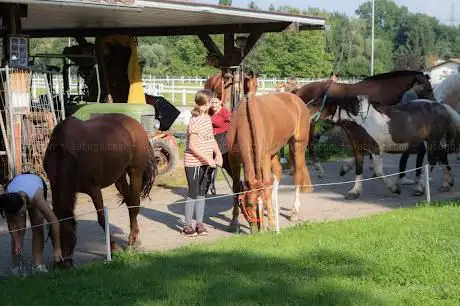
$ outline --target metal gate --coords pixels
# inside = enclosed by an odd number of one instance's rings
[[[40,93],[37,99],[32,99],[30,90],[32,79],[32,72],[27,69],[16,69],[6,67],[1,69],[1,86],[4,88],[1,101],[2,114],[5,113],[2,117],[2,126],[5,126],[5,132],[2,131],[3,140],[6,158],[8,165],[8,177],[10,178],[19,173],[30,172],[46,177],[43,167],[43,158],[52,132],[57,123],[64,119],[63,101],[60,96],[62,89],[52,88],[50,84],[51,73],[45,76],[44,88],[40,88]]]

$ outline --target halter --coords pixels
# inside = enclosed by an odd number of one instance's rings
[[[327,97],[326,93],[323,98],[322,103],[320,107],[319,111],[315,112],[316,113],[312,116],[312,120],[316,123],[320,118],[321,112],[323,111]]]
[[[264,219],[258,218],[251,218],[246,208],[246,201],[245,196],[246,194],[249,190],[246,185],[242,182],[241,182],[243,187],[244,193],[239,194],[238,197],[238,203],[242,210],[244,215],[246,216],[248,221],[252,223],[257,223],[262,221]],[[258,205],[261,205],[262,204],[261,197],[260,195],[258,198],[258,201],[259,199]],[[260,192],[260,191],[261,190],[257,191]]]

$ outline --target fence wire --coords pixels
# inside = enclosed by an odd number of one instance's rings
[[[360,181],[362,182],[382,179],[388,177],[395,176],[403,173],[407,173],[415,171],[419,169],[425,168],[425,166],[398,172],[389,174],[382,176],[368,178],[364,178],[359,180],[354,180],[337,182],[325,183],[314,184],[300,185],[278,185],[279,188],[314,187],[319,186],[326,186],[343,185],[353,183]],[[75,216],[57,220],[55,222],[45,223],[37,225],[19,229],[11,231],[6,231],[0,232],[0,236],[10,233],[20,231],[26,230],[54,223],[77,218],[83,216],[103,211],[103,209],[98,210],[94,209]],[[237,193],[233,193],[216,196],[207,197],[206,200],[212,200],[229,197],[234,197],[245,193],[259,191],[272,188],[272,186],[269,186],[261,188],[244,191]],[[188,202],[195,201],[193,200],[184,200],[180,201],[174,202],[174,204],[184,204]],[[119,205],[115,207],[109,207],[110,210],[115,210],[119,209],[123,205]],[[146,206],[140,205],[138,206],[131,206],[128,208],[142,208]],[[454,164],[453,166],[460,165],[460,164]]]

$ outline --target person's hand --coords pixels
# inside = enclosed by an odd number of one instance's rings
[[[216,155],[215,162],[216,164],[222,167],[223,163],[223,159],[221,154],[217,154],[219,155]]]
[[[208,165],[212,168],[216,168],[216,164],[214,160],[213,159],[209,159],[207,163],[208,163]]]
[[[54,262],[57,263],[63,262],[64,260],[62,256],[62,253],[60,249],[59,250],[55,250],[53,253]]]

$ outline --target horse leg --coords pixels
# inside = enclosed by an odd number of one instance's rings
[[[86,192],[90,197],[92,201],[97,213],[98,223],[100,225],[104,232],[105,232],[105,218],[103,209],[104,209],[103,203],[103,199],[101,191],[101,189],[95,187],[90,190]],[[112,234],[110,234],[110,240],[111,250],[114,250],[115,246],[115,244],[113,240]]]
[[[268,159],[269,165],[268,169],[264,167],[264,181],[266,177],[268,181],[273,172],[273,183],[272,187],[271,194],[269,189],[267,189],[266,197],[267,201],[267,206],[268,224],[270,230],[274,230],[275,226],[274,214],[273,207],[273,199],[276,199],[278,190],[279,183],[279,179],[282,174],[282,168],[281,164],[277,155],[275,155],[270,159],[272,160]],[[278,203],[275,204],[278,205]]]
[[[359,197],[362,191],[362,181],[363,165],[363,161],[364,157],[363,152],[355,149],[354,151],[355,161],[355,172],[356,174],[354,187],[349,191],[346,197],[346,199],[355,199]]]
[[[294,153],[294,167],[295,171],[294,175],[295,193],[295,199],[293,207],[290,214],[289,219],[292,223],[298,220],[298,215],[300,211],[300,191],[307,192],[311,190],[311,186],[302,186],[302,184],[305,180],[306,171],[304,153],[306,144],[303,142],[291,142],[290,146]]]
[[[352,168],[353,170],[353,159],[348,159],[342,163],[339,170],[339,175],[342,176],[346,175]]]
[[[401,193],[401,189],[398,184],[397,184],[393,182],[388,178],[387,177],[383,177],[384,176],[383,167],[383,157],[379,154],[372,154],[373,156],[372,161],[373,159],[374,167],[377,176],[382,177],[381,180],[382,179],[384,183],[390,191],[390,192],[399,194]]]
[[[238,194],[242,191],[241,186],[240,180],[241,172],[241,160],[235,155],[229,152],[228,157],[232,175],[232,181],[233,181],[232,185],[233,193],[238,195],[233,197],[233,201],[232,220],[229,226],[229,230],[236,233],[240,232],[240,224],[238,219],[239,217],[239,209]]]
[[[442,151],[441,153],[440,151],[440,162],[444,164],[445,168],[444,167],[443,183],[440,189],[441,192],[446,192],[450,191],[450,189],[454,184],[454,180],[452,176],[451,169],[451,168],[448,161],[447,153],[446,151]]]
[[[142,185],[142,170],[133,169],[129,172],[130,184],[129,188],[127,206],[128,206],[130,222],[130,232],[128,240],[128,246],[133,246],[138,239],[139,232],[140,232],[138,224],[137,218],[140,208],[140,196]]]
[[[426,148],[425,143],[423,143],[419,146],[416,159],[416,179],[417,183],[414,189],[413,194],[415,196],[420,196],[424,194],[425,190],[425,179],[422,175],[421,177],[422,172],[422,168],[423,162],[426,152]],[[400,170],[401,172],[401,168],[400,166]]]
[[[314,136],[315,128],[315,122],[312,121],[310,124],[309,136],[308,147],[311,158],[314,164],[315,170],[319,171],[318,172],[318,177],[322,180],[325,176],[325,171],[322,165],[319,161],[317,161],[315,154],[315,147],[314,149],[315,143],[315,134]]]

